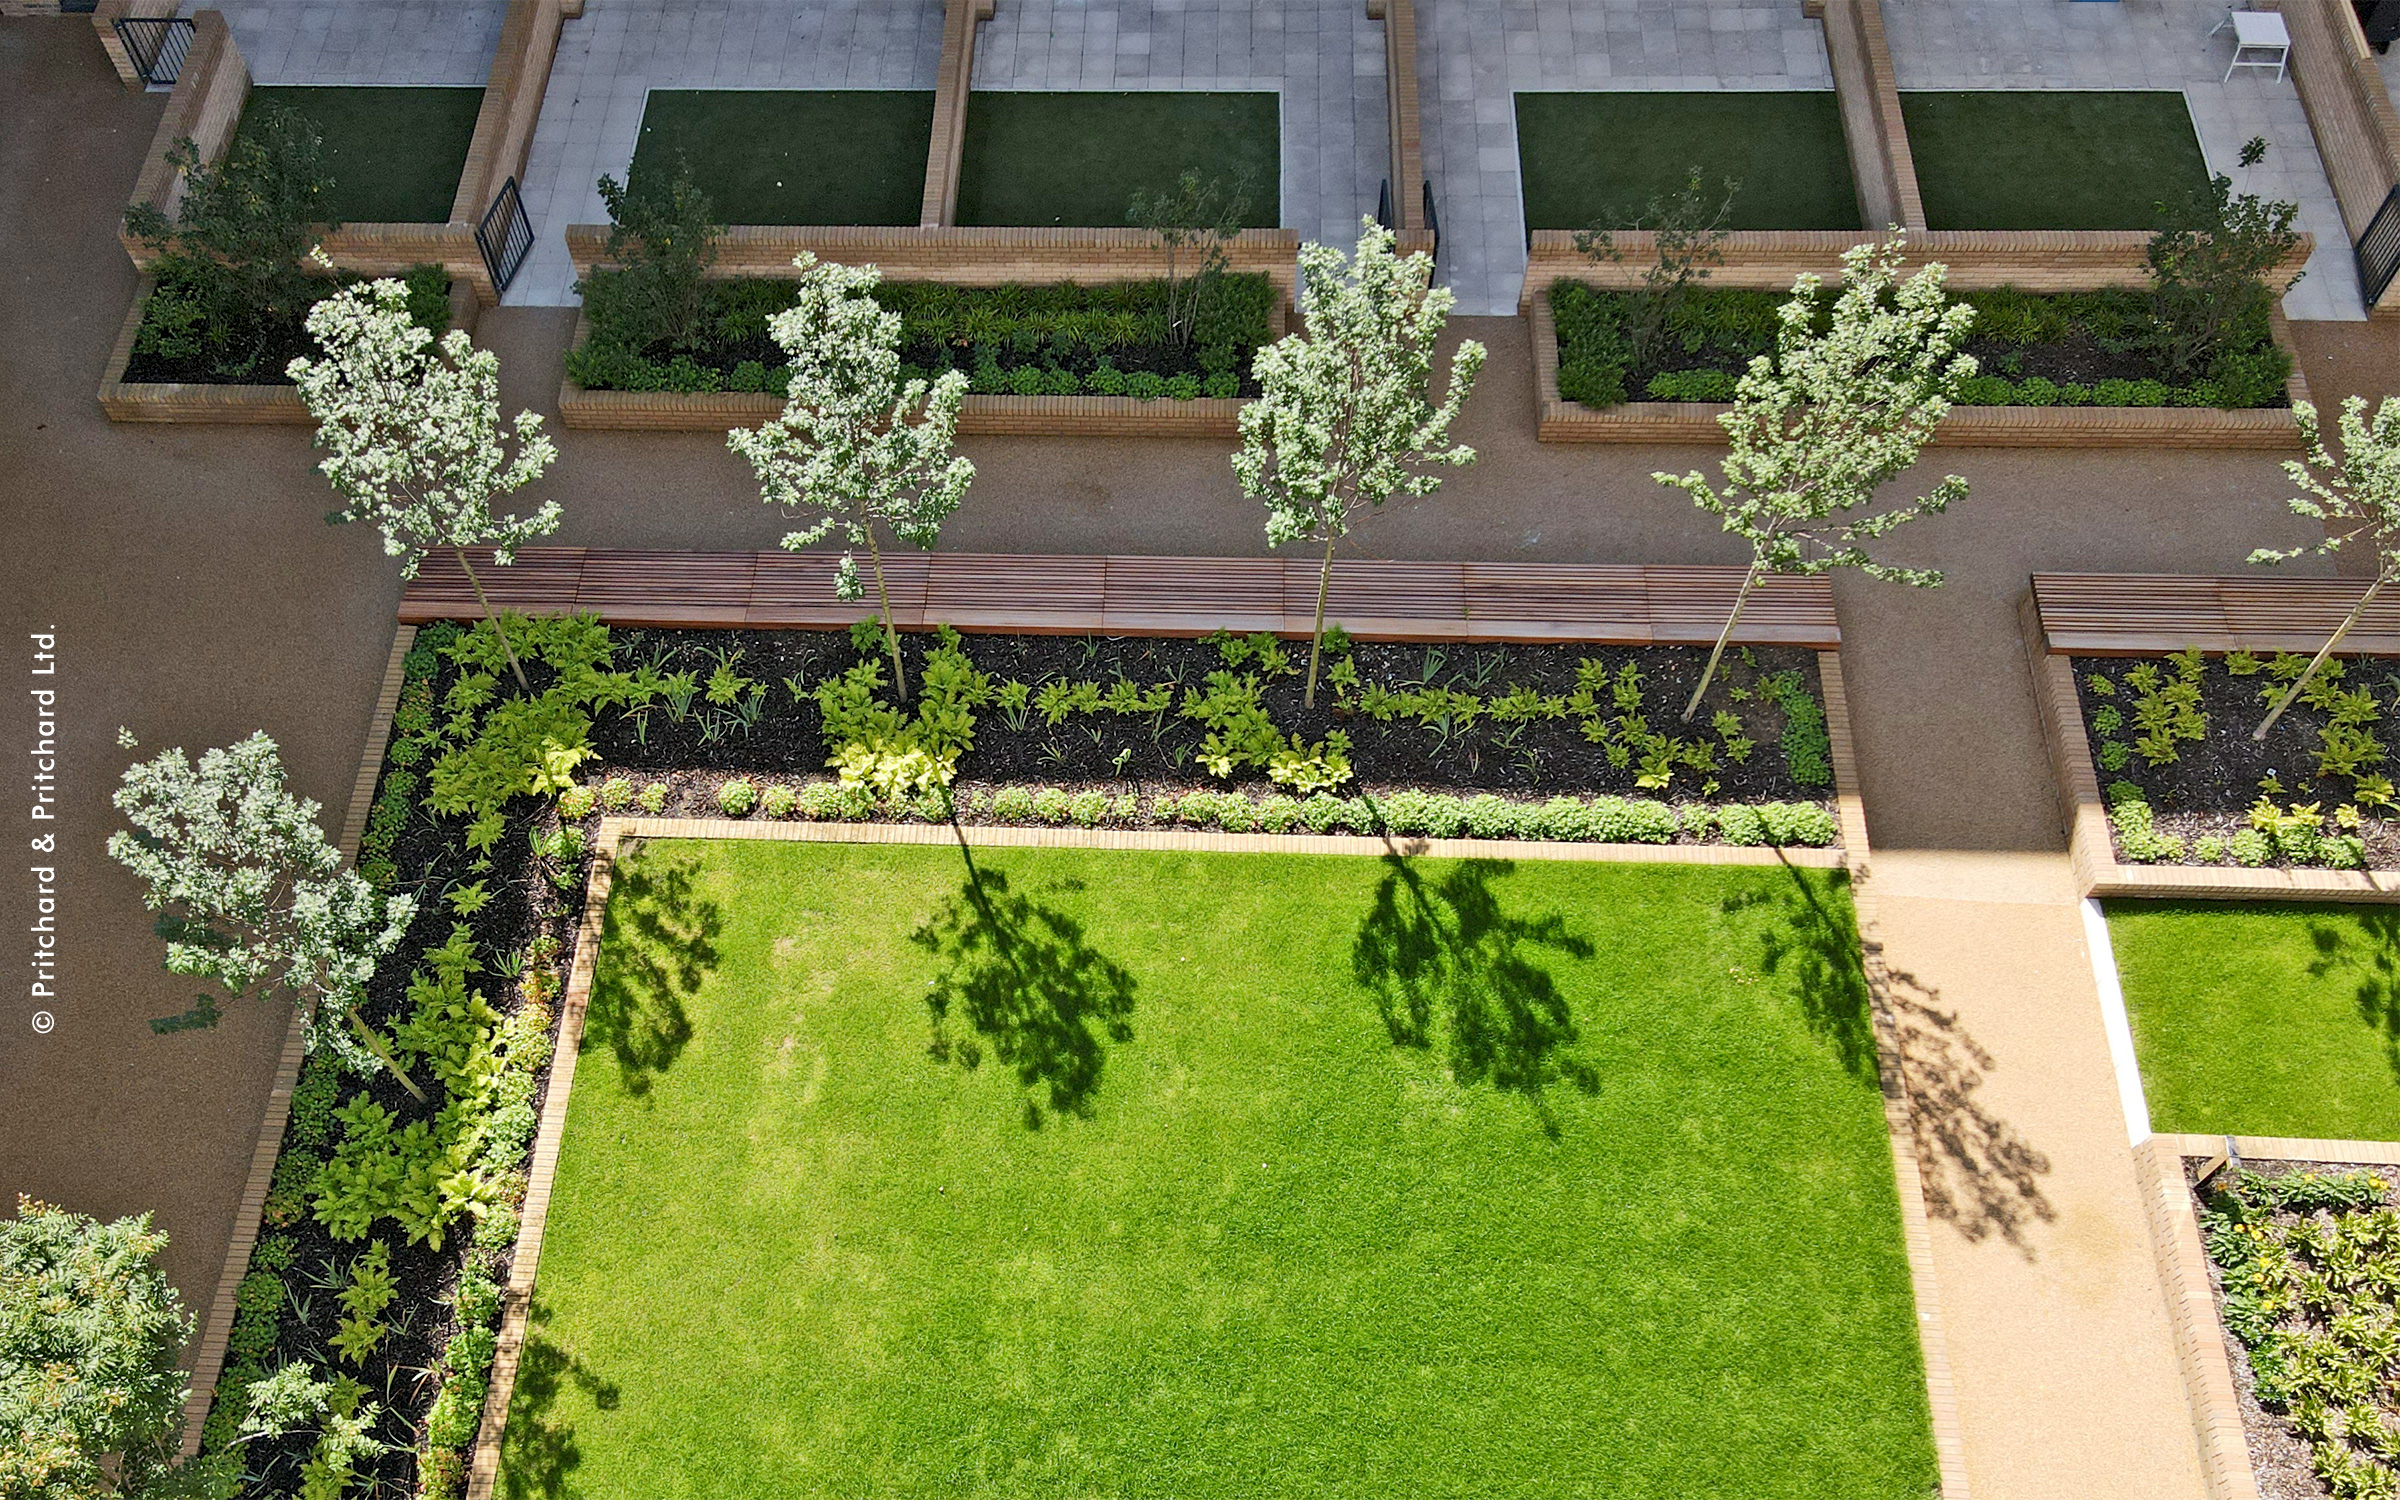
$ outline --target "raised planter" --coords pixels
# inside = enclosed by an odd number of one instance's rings
[[[1248,402],[1242,399],[1140,400],[1131,397],[971,395],[964,399],[957,429],[962,435],[1167,437],[1228,438],[1238,435],[1238,414]],[[592,391],[563,376],[558,401],[562,427],[589,430],[719,431],[760,425],[782,412],[785,399],[766,393],[712,392],[701,393]],[[580,347],[588,333],[588,319],[579,316],[573,345]]]
[[[2301,442],[2289,408],[2233,410],[2185,407],[2023,407],[1955,406],[1937,430],[1934,444],[1948,446],[2064,447],[2125,447],[2297,451]],[[1598,410],[1561,398],[1558,387],[1559,358],[1555,323],[1546,294],[1535,298],[1530,309],[1538,439],[1545,442],[1726,444],[1719,418],[1733,407],[1727,403],[1639,401]],[[2277,345],[2296,354],[2286,393],[2293,403],[2311,399],[2285,320],[2279,309],[2271,315]]]
[[[124,379],[155,279],[144,275],[113,347],[96,398],[111,421],[126,422],[276,425],[308,425],[313,421],[295,386],[288,384],[227,384],[196,382],[137,382]],[[462,279],[453,279],[451,295],[451,326],[472,331],[480,305],[473,285]]]

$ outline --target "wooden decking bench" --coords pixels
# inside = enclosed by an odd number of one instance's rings
[[[1302,635],[1310,630],[1318,583],[1316,563],[1298,559],[910,553],[884,559],[895,619],[901,627],[1025,633],[1202,635],[1218,629]],[[1344,560],[1336,562],[1327,615],[1359,639],[1644,644],[1713,642],[1741,584],[1741,568]],[[527,548],[505,569],[472,550],[476,574],[495,607],[539,615],[590,612],[613,626],[840,629],[875,612],[871,577],[865,601],[845,602],[834,594],[835,554],[662,552],[571,548]],[[1826,579],[1770,577],[1753,593],[1734,643],[1836,650],[1841,640]],[[481,609],[454,553],[430,557],[402,595],[401,622],[479,618]]]

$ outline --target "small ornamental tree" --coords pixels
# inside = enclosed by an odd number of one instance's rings
[[[1422,466],[1464,466],[1476,452],[1448,435],[1487,355],[1483,344],[1464,340],[1453,355],[1446,389],[1437,405],[1433,392],[1437,342],[1456,299],[1448,289],[1429,286],[1433,260],[1423,253],[1397,256],[1393,233],[1365,219],[1354,257],[1313,242],[1300,250],[1301,309],[1307,330],[1257,351],[1251,368],[1262,394],[1240,413],[1241,447],[1231,460],[1246,495],[1265,503],[1268,544],[1322,543],[1322,560],[1304,699],[1312,707],[1321,657],[1334,545],[1358,521],[1396,495],[1421,497],[1439,488],[1440,476]]]
[[[1649,361],[1688,296],[1722,263],[1722,251],[1740,182],[1725,178],[1721,198],[1706,192],[1700,167],[1693,166],[1683,187],[1672,195],[1654,195],[1634,220],[1632,228],[1652,234],[1653,262],[1642,270],[1642,293],[1635,301],[1632,320],[1632,355],[1636,365]],[[1597,264],[1621,264],[1626,256],[1609,227],[1599,224],[1575,234],[1576,250]]]
[[[2343,454],[2337,464],[2324,443],[2318,411],[2310,403],[2296,403],[2293,411],[2307,456],[2283,463],[2288,479],[2304,492],[2289,502],[2294,512],[2325,524],[2328,534],[2322,542],[2283,550],[2259,548],[2250,555],[2253,564],[2273,564],[2309,553],[2330,554],[2355,541],[2374,550],[2375,574],[2365,593],[2253,732],[2253,740],[2262,740],[2352,630],[2383,587],[2400,575],[2400,399],[2385,397],[2369,424],[2364,396],[2347,396],[2338,422]]]
[[[954,452],[956,421],[969,382],[955,369],[930,382],[900,376],[900,316],[881,307],[871,294],[882,278],[878,269],[821,262],[805,251],[793,261],[798,274],[794,304],[769,320],[770,331],[789,358],[788,398],[783,414],[761,427],[729,432],[729,447],[752,463],[766,504],[818,513],[813,521],[781,539],[785,549],[800,550],[840,528],[850,546],[869,551],[897,694],[905,701],[907,689],[881,556],[881,531],[924,551],[935,547],[942,523],[958,508],[975,475],[974,465]],[[846,601],[864,597],[854,558],[845,551],[836,574],[837,596]]]
[[[1128,221],[1155,236],[1166,255],[1165,287],[1169,338],[1180,347],[1189,347],[1197,327],[1201,308],[1227,267],[1226,247],[1239,234],[1250,209],[1252,184],[1246,173],[1229,182],[1187,168],[1172,191],[1136,191],[1130,202]]]
[[[231,1491],[224,1462],[178,1460],[187,1383],[176,1359],[192,1323],[155,1259],[168,1242],[145,1215],[105,1224],[19,1195],[15,1219],[0,1224],[0,1494],[15,1500],[84,1500],[115,1495],[140,1500]]]
[[[402,579],[413,579],[429,550],[453,548],[485,615],[492,618],[520,687],[528,687],[523,667],[467,556],[467,547],[490,545],[496,567],[510,564],[515,548],[557,529],[562,511],[554,499],[527,516],[495,515],[491,503],[540,477],[557,455],[537,413],[522,410],[513,421],[514,456],[503,447],[496,354],[475,348],[464,331],[452,330],[439,341],[409,317],[403,283],[388,279],[351,287],[318,303],[308,316],[307,328],[326,352],[324,359],[295,358],[287,369],[318,425],[316,445],[331,451],[318,466],[346,507],[331,518],[339,523],[370,519],[382,533],[387,554],[400,559]]]
[[[1857,245],[1843,255],[1844,283],[1822,332],[1818,277],[1802,273],[1781,310],[1777,354],[1757,357],[1738,384],[1734,408],[1719,419],[1731,438],[1721,492],[1697,469],[1681,477],[1654,472],[1656,482],[1681,489],[1752,547],[1749,569],[1681,719],[1693,718],[1755,585],[1765,572],[1812,576],[1848,566],[1877,579],[1930,588],[1943,582],[1940,571],[1887,566],[1872,559],[1864,545],[1921,516],[1940,512],[1968,491],[1965,479],[1951,474],[1919,499],[1859,517],[1880,487],[1912,466],[1950,406],[1959,382],[1976,373],[1976,360],[1958,352],[1974,316],[1970,306],[1948,304],[1942,289],[1946,268],[1934,262],[1900,282],[1903,238],[1897,233],[1879,244]]]
[[[205,751],[195,764],[178,748],[128,768],[113,801],[133,826],[110,835],[106,850],[145,883],[145,906],[158,913],[169,973],[217,981],[232,995],[251,994],[313,1007],[312,1045],[323,1041],[363,1073],[373,1052],[420,1098],[424,1097],[354,1010],[380,958],[397,946],[416,910],[412,897],[382,895],[343,864],[317,822],[319,804],[290,794],[274,741],[258,732],[231,747]]]

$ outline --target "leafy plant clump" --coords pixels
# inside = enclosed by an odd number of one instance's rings
[[[2222,1273],[2221,1317],[2247,1353],[2260,1406],[2283,1417],[2308,1446],[2313,1472],[2336,1500],[2382,1500],[2400,1490],[2400,1401],[2395,1401],[2392,1370],[2400,1355],[2400,1220],[2387,1181],[2371,1171],[2262,1173],[2245,1170],[2203,1196],[2202,1226],[2209,1255]]]
[[[2076,663],[2090,751],[2103,779],[2120,857],[2130,862],[2355,869],[2390,859],[2395,793],[2378,729],[2387,712],[2400,703],[2400,672],[2370,678],[2371,662],[2328,659],[2304,685],[2293,709],[2263,742],[2251,739],[2248,725],[2302,676],[2308,659],[2290,652],[2264,657],[2238,650],[2211,658],[2194,647],[2157,660],[2085,659]]]
[[[1977,311],[1965,352],[1976,357],[1981,372],[1961,382],[1960,405],[2266,408],[2285,406],[2291,357],[2272,339],[2269,298],[2243,296],[2214,326],[2199,364],[2183,363],[2181,335],[2162,323],[2158,303],[2138,288],[2043,294],[2005,287],[1956,295]],[[1659,320],[1664,326],[1643,350],[1643,295],[1561,281],[1549,293],[1558,335],[1561,398],[1599,409],[1630,400],[1729,402],[1739,376],[1754,358],[1773,355],[1782,292],[1688,287]]]
[[[972,394],[1132,396],[1144,400],[1250,395],[1250,357],[1269,340],[1275,290],[1263,275],[1220,272],[1196,306],[1184,282],[1148,281],[1101,285],[962,287],[936,283],[884,282],[870,293],[886,310],[900,314],[903,379],[931,379],[953,369],[967,375]],[[590,336],[568,356],[568,374],[587,389],[787,394],[788,358],[769,333],[768,319],[794,305],[797,284],[780,278],[706,282],[695,290],[697,309],[687,325],[661,333],[662,320],[648,310],[657,297],[628,271],[597,271],[583,283]]]
[[[199,272],[185,260],[161,259],[155,270],[157,281],[144,308],[125,378],[134,382],[292,384],[286,368],[295,356],[315,356],[320,350],[306,328],[307,315],[318,304],[356,279],[313,275],[303,278],[289,303],[255,305],[222,301],[209,273]],[[417,266],[404,273],[408,314],[415,323],[438,335],[449,327],[451,278],[441,266]]]

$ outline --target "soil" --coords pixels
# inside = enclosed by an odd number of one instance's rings
[[[1194,348],[1171,344],[1150,343],[1113,346],[1102,354],[1048,352],[1038,359],[1024,357],[1004,345],[990,350],[1003,373],[1025,366],[1040,370],[1061,369],[1081,377],[1091,375],[1104,357],[1113,368],[1126,375],[1148,372],[1168,378],[1184,374],[1205,377]],[[770,337],[763,335],[694,349],[661,343],[643,351],[645,358],[663,364],[680,355],[694,364],[729,377],[738,365],[752,361],[772,370],[787,364],[787,353]],[[904,340],[899,353],[904,364],[938,373],[953,368],[972,374],[986,351],[980,344],[920,338]],[[1259,383],[1248,374],[1252,350],[1238,350],[1235,369],[1241,372],[1239,394],[1245,398],[1259,395]]]
[[[2283,804],[2319,802],[2328,812],[2351,799],[2350,780],[2316,776],[2318,737],[2330,716],[2296,701],[2262,743],[2249,736],[2270,705],[2261,689],[2277,683],[2264,672],[2238,679],[2224,671],[2221,658],[2212,656],[2202,680],[2202,710],[2208,718],[2205,739],[2180,742],[2178,760],[2152,768],[2137,754],[2114,772],[2101,763],[2104,739],[2090,728],[2096,711],[2113,706],[2129,720],[2117,739],[2132,743],[2132,693],[2120,683],[2131,662],[2124,658],[2073,658],[2087,744],[2103,790],[2119,779],[2139,785],[2152,805],[2157,831],[2185,838],[2187,850],[2202,837],[2226,838],[2251,826],[2247,812],[2261,795],[2260,780],[2272,773],[2284,786],[2275,799]],[[2362,808],[2361,826],[2353,831],[2364,840],[2369,868],[2400,868],[2400,826],[2389,807],[2377,813]],[[2368,689],[2388,704],[2400,704],[2400,658],[2345,657],[2344,686]],[[2089,679],[2098,670],[2121,684],[2113,698],[2093,693]],[[2370,726],[2383,739],[2387,725]]]
[[[2020,380],[2042,377],[2061,384],[2095,385],[2102,380],[2155,380],[2170,386],[2189,382],[2168,373],[2142,351],[2130,349],[2111,350],[2089,335],[2082,335],[2060,344],[2030,345],[1971,338],[1963,348],[1977,359],[1980,372]],[[1747,367],[1748,357],[1709,344],[1691,352],[1669,339],[1664,349],[1632,370],[1624,380],[1629,399],[1641,400],[1651,378],[1659,373],[1713,369],[1737,376]],[[2280,392],[2269,406],[2285,406],[2288,400]]]
[[[226,351],[208,351],[190,358],[171,359],[141,350],[138,343],[122,378],[129,383],[168,383],[268,385],[287,386],[292,384],[286,372],[291,359],[304,355],[313,357],[320,351],[304,327],[304,316],[270,324],[264,321],[234,337]],[[225,373],[225,367],[255,355],[245,372]]]
[[[722,659],[766,687],[767,710],[751,729],[695,696],[692,713],[678,721],[662,703],[639,715],[606,717],[591,736],[601,762],[634,771],[710,767],[728,772],[822,773],[826,754],[813,689],[862,659],[847,632],[619,631],[621,665],[656,660],[664,671],[693,670],[704,682]],[[1323,682],[1313,710],[1302,703],[1307,644],[1282,642],[1295,670],[1266,686],[1265,707],[1281,730],[1314,745],[1335,728],[1350,735],[1355,790],[1407,786],[1547,796],[1566,792],[1647,795],[1568,719],[1505,726],[1483,718],[1471,729],[1443,734],[1406,719],[1380,722],[1340,708]],[[1052,728],[1030,707],[1018,722],[994,704],[978,712],[974,747],[958,763],[960,783],[1226,785],[1204,776],[1192,758],[1206,731],[1171,710],[1154,727],[1149,716],[1074,715]],[[1706,660],[1700,647],[1434,646],[1361,642],[1351,648],[1362,680],[1395,688],[1423,683],[1493,694],[1522,682],[1545,694],[1569,694],[1581,659],[1637,663],[1643,675],[1644,715],[1667,733]],[[1037,685],[1053,679],[1199,684],[1226,665],[1216,645],[1201,640],[977,634],[962,637],[961,647],[981,671]],[[1776,705],[1751,690],[1764,673],[1797,669],[1812,696],[1821,696],[1812,652],[1786,648],[1729,652],[1694,726],[1703,732],[1716,709],[1734,710],[1756,747],[1745,764],[1721,766],[1714,800],[1823,802],[1831,789],[1794,784],[1779,745],[1785,718]],[[902,644],[910,682],[916,682],[932,636],[908,632]],[[1698,775],[1685,769],[1668,793],[1702,794]],[[1272,790],[1262,772],[1245,768],[1232,784]]]
[[[2330,1500],[2330,1492],[2315,1472],[2309,1445],[2282,1416],[2268,1411],[2256,1396],[2256,1378],[2245,1347],[2219,1320],[2219,1330],[2230,1365],[2238,1405],[2242,1415],[2249,1460],[2261,1500]],[[2362,1170],[2373,1172],[2400,1187],[2400,1170],[2380,1165],[2297,1162],[2244,1161],[2244,1167],[2273,1177],[2302,1170],[2329,1173]],[[2213,1304],[2221,1312],[2224,1293],[2222,1272],[2212,1259],[2207,1263]],[[2197,1201],[2200,1197],[2196,1176],[2199,1163],[2185,1160],[2185,1178]]]

